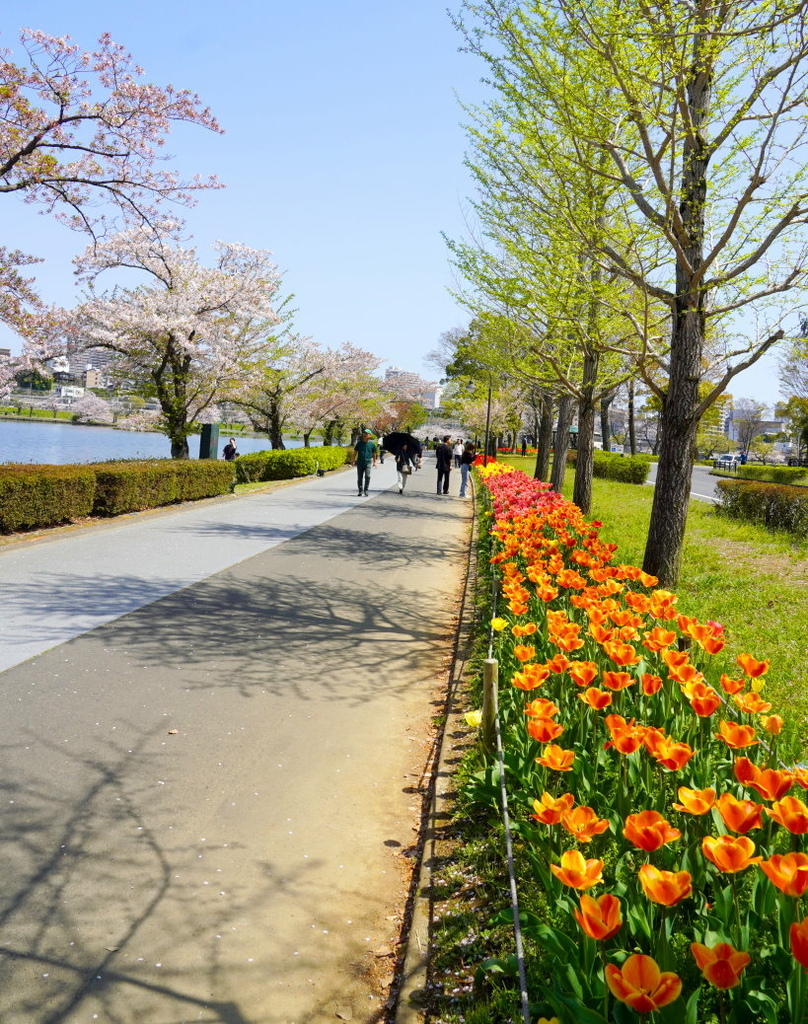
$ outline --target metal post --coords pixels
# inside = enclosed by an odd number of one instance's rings
[[[492,754],[496,751],[496,730],[495,726],[498,707],[498,661],[494,659],[485,659],[483,669],[483,682],[484,686],[483,695],[481,730],[481,738],[483,746],[487,753]]]

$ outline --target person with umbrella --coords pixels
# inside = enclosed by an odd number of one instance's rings
[[[376,466],[378,449],[369,430],[365,429],[354,447],[355,456],[354,460],[357,472],[358,496],[368,496],[371,468]]]

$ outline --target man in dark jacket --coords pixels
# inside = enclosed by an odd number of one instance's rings
[[[437,445],[435,450],[437,470],[437,494],[448,494],[449,486],[449,479],[452,466],[453,456],[452,447],[449,445],[450,435],[445,435],[441,443]]]

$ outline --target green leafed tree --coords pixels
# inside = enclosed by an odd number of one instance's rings
[[[649,360],[640,371],[664,369],[668,382],[657,394],[661,402],[659,468],[643,567],[669,587],[678,579],[696,434],[703,413],[732,380],[784,336],[784,321],[799,303],[786,304],[786,294],[804,283],[808,269],[805,223],[808,212],[808,124],[805,87],[808,70],[808,35],[804,30],[806,3],[791,0],[667,0],[658,3],[641,0],[467,0],[458,19],[469,46],[487,61],[492,83],[501,93],[533,106],[533,121],[566,141],[579,175],[603,184],[613,197],[610,213],[589,236],[590,254],[608,280],[613,275],[668,309],[669,349],[655,365]],[[705,396],[700,391],[703,381],[713,382]]]

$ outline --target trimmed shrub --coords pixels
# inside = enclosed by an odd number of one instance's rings
[[[241,456],[235,460],[236,478],[239,483],[285,480],[311,475],[319,470],[328,471],[344,465],[350,454],[351,449],[335,446],[282,450],[272,450]]]
[[[808,467],[801,467],[758,465],[746,465],[738,466],[737,473],[738,478],[770,482],[778,484],[793,484],[805,478],[808,473]]]
[[[619,454],[595,450],[594,457],[593,476],[633,484],[644,484],[648,478],[651,460],[647,455],[625,456]]]
[[[110,516],[157,507],[188,500],[194,500],[226,493],[232,490],[233,482],[232,464],[208,460],[152,460],[96,464],[93,468],[96,474],[96,494],[93,512],[100,516]]]
[[[92,513],[95,490],[95,472],[91,466],[18,465],[0,465],[0,531],[7,533],[36,527],[49,526],[88,516]]]
[[[737,480],[719,480],[716,485],[719,499],[715,509],[727,517],[763,525],[771,530],[782,530],[801,538],[808,537],[808,488],[761,482],[750,482]]]

